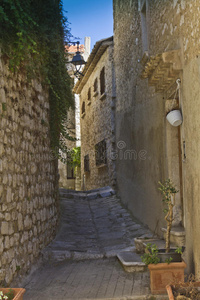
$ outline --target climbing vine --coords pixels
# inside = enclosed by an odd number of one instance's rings
[[[43,78],[43,83],[49,87],[50,103],[50,124],[51,146],[54,153],[58,157],[63,157],[62,152],[68,152],[65,143],[65,139],[73,139],[69,134],[67,130],[67,112],[69,108],[74,106],[74,101],[72,91],[72,83],[66,69],[67,55],[65,50],[65,46],[71,37],[67,19],[63,15],[62,0],[2,0],[0,6],[0,37],[1,51],[9,60],[10,69],[14,72],[25,71],[28,79],[33,78]]]

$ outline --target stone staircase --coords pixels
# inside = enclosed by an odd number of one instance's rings
[[[88,199],[90,200],[99,198],[103,198],[111,196],[116,194],[114,190],[111,187],[107,186],[105,187],[96,189],[85,191],[79,191],[64,189],[60,189],[60,196],[63,197],[67,196],[68,199]]]

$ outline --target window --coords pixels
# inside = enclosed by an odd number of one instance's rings
[[[91,103],[91,88],[88,89],[88,95],[87,93],[88,98],[87,105],[90,105]]]
[[[103,67],[100,73],[100,91],[101,95],[105,93],[105,67]]]
[[[104,165],[107,164],[106,149],[106,141],[105,139],[95,145],[95,149],[96,161],[96,166]]]
[[[94,82],[94,94],[96,95],[98,92],[98,84],[97,77]]]
[[[89,172],[90,171],[89,166],[89,155],[88,154],[84,156],[84,172]]]
[[[88,91],[88,101],[91,101],[91,88],[89,88]]]
[[[81,113],[84,114],[85,112],[85,101],[83,101],[82,106]]]
[[[67,155],[67,179],[75,179],[75,172],[74,167],[71,166],[71,159],[72,161],[71,156],[69,152]]]

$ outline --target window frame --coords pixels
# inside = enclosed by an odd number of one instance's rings
[[[106,139],[104,139],[102,140],[95,145],[95,156],[96,166],[98,167],[107,165],[107,146]]]
[[[93,87],[94,95],[95,97],[98,93],[98,78],[96,77],[94,81]]]
[[[84,156],[84,172],[87,173],[85,172],[90,172],[90,163],[89,154],[88,154]]]
[[[75,168],[71,166],[70,167],[70,163],[67,163],[67,167],[66,165],[67,171],[66,169],[67,173],[67,179],[76,179],[75,172]],[[67,160],[71,160],[71,156],[69,152],[67,155]],[[70,172],[70,176],[68,175]]]
[[[100,93],[101,95],[105,94],[105,90],[106,86],[105,81],[105,66],[101,69],[100,74]]]

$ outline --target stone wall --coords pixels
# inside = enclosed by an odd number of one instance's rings
[[[67,164],[62,162],[59,159],[58,169],[59,167],[59,186],[62,188],[71,189],[75,189],[75,178],[71,178],[71,171],[69,175],[67,171]],[[68,112],[67,123],[68,133],[69,131],[70,136],[74,138],[76,137],[75,132],[75,111],[74,109],[70,109]],[[76,141],[66,140],[66,144],[68,149],[70,150],[74,148],[76,145]],[[70,166],[69,169],[71,169]]]
[[[118,153],[122,155],[116,160],[117,172],[117,181],[120,194],[122,199],[137,217],[154,231],[161,235],[160,228],[166,225],[163,219],[163,209],[161,196],[158,190],[158,181],[171,177],[181,191],[177,196],[177,208],[179,221],[186,231],[186,258],[188,266],[188,271],[193,271],[194,266],[196,274],[200,274],[200,261],[199,252],[200,240],[197,232],[199,227],[199,212],[200,202],[199,197],[200,163],[198,151],[200,145],[199,132],[199,107],[198,103],[200,87],[199,35],[200,1],[171,0],[167,1],[157,0],[148,1],[144,0],[114,0],[114,59],[116,75],[116,143],[118,147]],[[157,77],[152,76],[142,79],[141,75],[145,68],[150,68],[147,63],[153,61],[153,57],[167,53],[171,55],[174,50],[178,50],[178,60],[174,60],[174,64],[165,65],[166,69],[155,65]],[[179,129],[168,125],[165,117],[167,112],[167,101],[171,102],[172,109],[175,97],[182,112],[183,122]],[[180,89],[176,91],[178,86],[175,81],[180,78]],[[128,157],[126,153],[133,153],[132,157]],[[156,80],[163,87],[161,88],[157,85]],[[177,65],[181,66],[177,72]],[[170,79],[170,85],[166,82]]]
[[[113,95],[114,84],[113,80],[114,76],[113,69],[113,45],[110,45],[101,56],[96,64],[94,69],[90,75],[80,94],[81,125],[81,171],[83,186],[83,188],[87,190],[110,185],[111,186],[115,186],[115,165],[111,157],[115,140],[114,135],[114,104],[115,106]],[[99,166],[96,165],[95,145],[105,139],[106,141],[106,153],[107,163]],[[103,67],[105,67],[105,92],[102,97],[100,91],[100,73]],[[89,154],[89,172],[84,171],[84,157]],[[94,92],[94,82],[97,78],[97,92]],[[91,90],[91,98],[88,102],[88,93],[89,87]],[[82,105],[85,101],[85,113],[82,113]]]
[[[38,80],[32,80],[28,84],[27,80],[23,74],[13,75],[9,70],[5,62],[1,56],[0,65],[0,177],[0,279],[1,285],[8,285],[15,279],[29,271],[32,265],[38,257],[41,251],[54,237],[58,219],[58,209],[57,162],[51,155],[49,135],[49,110],[48,93]]]

